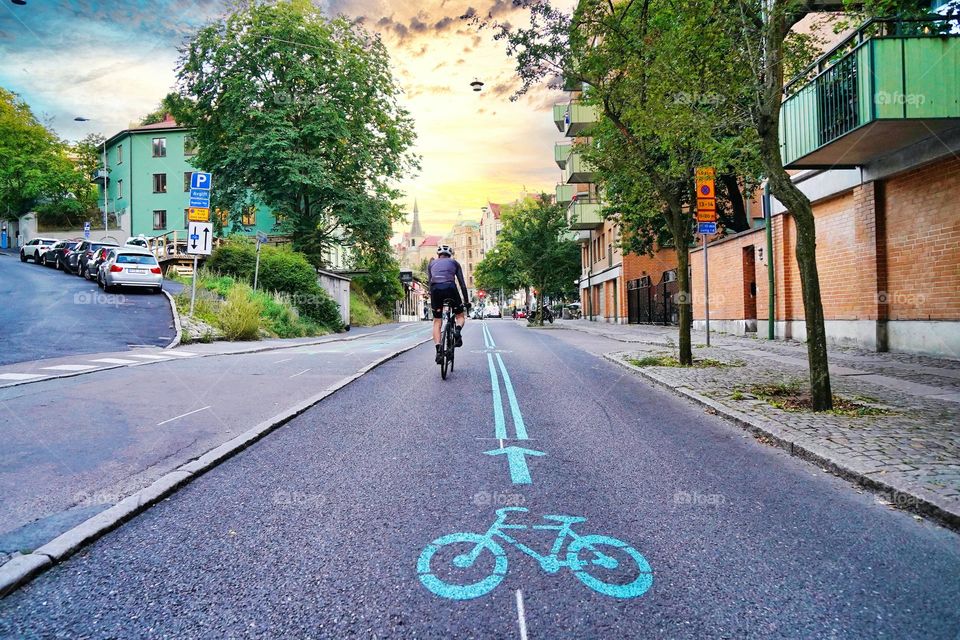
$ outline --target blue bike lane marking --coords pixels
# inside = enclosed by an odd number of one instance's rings
[[[543,515],[543,520],[552,523],[533,525],[505,523],[509,512],[526,513],[528,509],[521,507],[507,507],[496,510],[497,519],[485,533],[465,532],[451,533],[435,539],[422,550],[417,562],[417,574],[423,586],[439,597],[460,601],[478,598],[494,590],[502,581],[508,570],[508,558],[504,547],[513,547],[536,561],[544,572],[552,575],[568,568],[580,582],[597,593],[619,599],[637,598],[645,594],[653,584],[653,572],[645,557],[631,545],[617,538],[595,534],[581,535],[573,530],[573,525],[588,521],[586,517],[563,515]],[[490,456],[502,455],[507,457],[512,484],[533,484],[525,456],[546,456],[543,452],[512,445],[504,448],[502,440],[507,439],[505,416],[499,384],[498,367],[502,375],[518,440],[527,440],[528,436],[514,388],[500,353],[490,353],[496,347],[485,321],[482,325],[491,381],[494,411],[495,435],[500,441],[500,449],[483,452]],[[524,544],[507,532],[517,530],[553,530],[557,532],[549,553],[545,555]],[[482,555],[488,558],[492,553],[493,561],[489,574],[473,580],[457,578],[457,572],[472,569]],[[630,580],[625,582],[610,572],[618,569],[627,570]],[[525,621],[518,605],[521,629],[525,630]],[[479,567],[490,566],[485,560]]]

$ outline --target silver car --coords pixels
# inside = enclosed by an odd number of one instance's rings
[[[126,246],[111,249],[106,259],[100,264],[98,274],[98,282],[108,293],[118,286],[131,287],[143,287],[148,288],[154,293],[160,293],[163,285],[163,279],[162,270],[155,256],[148,250],[133,246]]]

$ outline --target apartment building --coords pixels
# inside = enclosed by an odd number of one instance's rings
[[[476,296],[476,290],[474,282],[474,269],[482,258],[481,226],[479,222],[462,220],[462,213],[444,241],[455,251],[455,257],[463,268],[465,281],[468,291],[468,296],[472,301]]]
[[[120,132],[106,140],[107,170],[106,181],[108,210],[131,235],[159,236],[174,230],[185,230],[187,226],[187,211],[189,200],[190,173],[197,170],[190,162],[198,150],[189,128],[181,126],[168,115],[163,122],[131,128]],[[259,231],[275,234],[276,220],[269,208],[261,206],[251,208],[242,215],[242,233],[252,235]],[[101,203],[103,199],[104,178],[102,169],[93,179],[101,188]]]
[[[797,185],[812,200],[817,229],[817,258],[828,341],[832,343],[882,351],[900,351],[960,357],[960,200],[956,195],[960,165],[960,28],[943,35],[919,25],[875,20],[855,30],[814,63],[810,73],[786,85],[781,121],[782,156]],[[771,321],[777,338],[804,340],[806,336],[799,274],[795,258],[796,226],[790,212],[773,198],[771,205],[772,256],[762,228],[717,239],[709,245],[710,328],[741,334],[755,332],[766,338]],[[704,269],[701,249],[691,253],[695,328],[705,325],[704,284]],[[768,280],[773,280],[772,310]]]
[[[596,185],[594,170],[574,147],[575,143],[588,141],[589,128],[598,119],[597,109],[580,103],[581,87],[573,87],[568,100],[553,107],[554,123],[567,140],[556,143],[554,160],[562,171],[560,183],[556,187],[556,201],[567,206],[568,221],[581,247],[581,274],[578,284],[584,318],[596,321],[616,323],[652,323],[671,324],[677,321],[674,304],[676,257],[674,250],[659,250],[653,255],[624,254],[620,248],[618,226],[601,216],[602,200]]]
[[[479,225],[480,243],[480,253],[481,257],[494,247],[496,244],[503,225],[501,218],[501,209],[502,205],[489,202],[481,209],[482,213]]]

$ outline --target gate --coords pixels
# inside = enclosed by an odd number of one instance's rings
[[[628,321],[635,324],[640,323],[670,325],[676,325],[679,321],[676,297],[679,289],[675,269],[663,273],[660,281],[657,285],[653,286],[649,275],[628,282]]]

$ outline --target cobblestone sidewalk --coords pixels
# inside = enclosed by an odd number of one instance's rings
[[[703,332],[693,332],[694,359],[711,359],[728,365],[693,368],[630,365],[626,360],[655,355],[676,355],[676,328],[636,325],[612,325],[569,320],[554,326],[586,332],[624,343],[624,349],[605,356],[650,380],[702,404],[798,455],[883,493],[882,499],[900,507],[935,516],[954,528],[960,528],[960,360],[839,348],[830,350],[832,392],[865,405],[886,410],[885,415],[851,416],[782,410],[749,392],[757,384],[795,384],[805,388],[807,376],[806,346],[800,343],[711,334],[711,347],[706,347]]]

